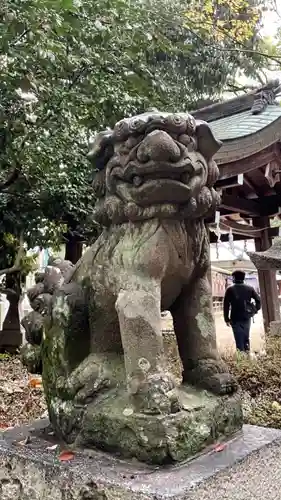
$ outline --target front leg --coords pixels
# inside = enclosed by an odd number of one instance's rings
[[[216,338],[215,323],[212,310],[212,297],[211,288],[207,274],[196,280],[191,288],[184,289],[171,311],[173,316],[175,332],[177,338],[179,350],[183,366],[183,381],[203,388],[211,391],[217,394],[222,394],[231,393],[237,390],[237,383],[231,374],[230,374],[226,365],[220,358],[217,347]]]
[[[152,282],[145,282],[120,291],[116,304],[116,309],[118,314],[123,348],[128,389],[137,410],[147,413],[170,413],[178,410],[178,403],[174,392],[175,382],[166,369],[164,359],[164,348],[161,328],[160,289],[160,284]]]

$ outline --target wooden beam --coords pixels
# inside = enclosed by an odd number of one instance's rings
[[[264,196],[254,200],[252,199],[243,198],[236,196],[223,194],[220,205],[220,209],[253,217],[258,216],[274,216],[280,212],[281,198],[279,195]]]
[[[258,194],[259,196],[259,191],[257,186],[246,176],[248,175],[244,175],[244,181],[245,185],[247,185],[254,194]]]
[[[215,185],[215,189],[222,190],[230,188],[237,187],[243,185],[243,180],[244,175],[242,174],[240,174],[227,179],[222,179],[217,181]]]
[[[259,169],[274,160],[276,154],[274,148],[271,146],[260,152],[255,154],[247,158],[244,158],[241,160],[219,165],[220,175],[219,180],[227,179],[243,173],[244,174],[253,170]]]
[[[266,178],[269,185],[272,189],[274,187],[276,183],[280,182],[280,168],[279,164],[275,161],[271,161],[266,167],[265,174],[265,178]]]
[[[250,240],[254,239],[253,235],[249,236],[250,237],[240,234],[233,233],[233,237],[234,241],[249,240]],[[279,235],[279,231],[278,228],[270,228],[269,233],[269,237],[271,238],[275,237]],[[217,242],[217,238],[216,234],[211,231],[210,232],[210,243],[215,243]],[[222,233],[220,238],[222,242],[228,242],[229,240],[229,234],[226,234]]]
[[[279,214],[280,210],[281,200],[281,196],[279,195],[269,195],[271,196],[267,196],[261,197],[260,196],[259,201],[261,208],[261,215],[264,216],[274,216],[278,214]]]
[[[258,201],[249,200],[245,198],[240,198],[236,196],[223,194],[222,199],[220,204],[220,208],[228,210],[232,212],[240,213],[245,214],[252,216],[260,216],[260,207]]]
[[[208,274],[207,272],[210,288],[212,291],[212,273],[210,257],[209,255],[209,263]],[[206,227],[209,243],[210,245],[210,232],[209,227],[207,224]],[[213,301],[211,301],[212,306],[213,308]]]
[[[249,224],[241,224],[229,219],[225,220],[221,220],[220,225],[221,229],[224,230],[231,229],[233,233],[243,235],[249,238],[254,238],[261,237],[261,231],[254,227]]]

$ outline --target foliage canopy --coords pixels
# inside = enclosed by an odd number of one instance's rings
[[[157,0],[1,0],[0,12],[0,234],[11,233],[18,237],[23,230],[25,239],[30,245],[60,241],[62,233],[68,237],[69,231],[88,236],[94,229],[91,218],[93,198],[89,183],[92,173],[86,156],[89,137],[98,130],[112,125],[124,116],[141,112],[152,106],[169,110],[193,110],[201,99],[217,99],[236,73],[237,69],[243,67],[251,73],[253,54],[239,51],[242,43],[252,49],[257,44],[261,10],[260,2],[242,0],[218,1],[204,0],[200,10],[196,1]]]

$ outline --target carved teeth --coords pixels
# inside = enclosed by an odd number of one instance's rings
[[[137,176],[134,176],[132,180],[134,185],[134,186],[139,187],[141,184],[142,186],[143,180],[143,178],[139,176],[135,175]]]

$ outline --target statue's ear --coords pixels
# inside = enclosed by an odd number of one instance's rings
[[[90,151],[87,156],[96,169],[101,170],[105,167],[107,163],[113,154],[114,150],[112,140],[112,130],[107,130],[99,133],[95,136],[94,140],[90,144]]]
[[[215,138],[213,133],[208,123],[203,121],[198,120],[196,123],[196,132],[198,148],[199,151],[204,157],[207,161],[211,160],[212,158],[222,146],[222,142]]]

